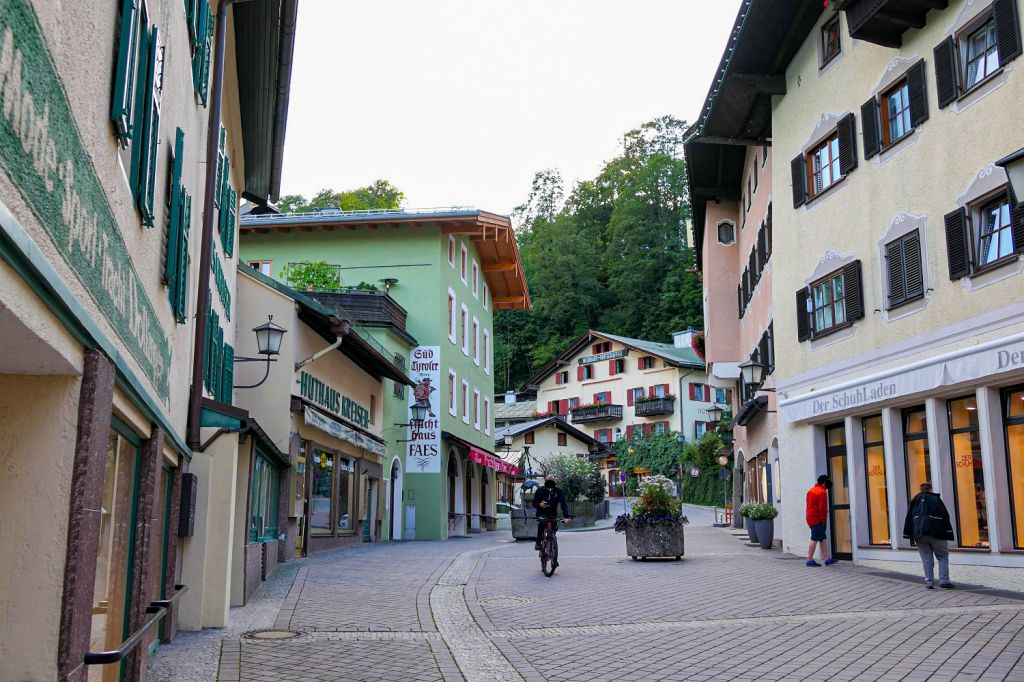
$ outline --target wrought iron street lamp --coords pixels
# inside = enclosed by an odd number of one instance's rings
[[[1011,188],[1018,204],[1024,203],[1024,147],[998,161],[994,165],[1002,167],[1006,173]]]
[[[246,389],[260,387],[269,378],[270,363],[277,360],[273,357],[280,353],[281,346],[286,329],[272,322],[273,315],[268,315],[268,322],[253,328],[252,332],[256,333],[258,354],[264,357],[252,357],[236,356],[233,362],[266,362],[266,369],[264,377],[257,383],[244,386],[234,386],[233,389]]]
[[[744,384],[759,386],[763,383],[765,375],[766,366],[761,363],[750,360],[740,364],[739,367]]]
[[[716,423],[720,421],[724,412],[723,408],[722,408],[717,405],[713,405],[713,406],[707,409],[709,420]]]

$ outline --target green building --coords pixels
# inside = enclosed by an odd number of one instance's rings
[[[337,291],[313,292],[317,299],[334,306],[340,316],[349,318],[408,369],[417,386],[406,392],[396,387],[385,394],[383,435],[387,443],[388,512],[386,537],[394,539],[441,539],[495,528],[496,471],[505,465],[493,453],[493,311],[526,308],[531,303],[509,218],[473,209],[421,211],[346,212],[331,209],[312,213],[247,215],[241,219],[240,250],[243,262],[278,280],[289,263],[325,261],[335,268]],[[359,303],[368,300],[350,289],[365,282],[384,290],[383,298],[366,307]],[[413,424],[411,407],[417,403],[428,409],[424,422]]]

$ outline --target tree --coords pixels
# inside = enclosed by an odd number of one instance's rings
[[[333,292],[339,291],[341,286],[340,273],[337,267],[329,264],[324,260],[318,261],[308,261],[290,263],[282,270],[281,275],[287,285],[298,291]]]
[[[405,201],[405,194],[387,180],[379,179],[367,186],[338,192],[328,188],[320,190],[310,201],[301,195],[287,195],[281,198],[275,206],[278,211],[300,213],[329,208],[336,208],[346,210],[400,209]]]

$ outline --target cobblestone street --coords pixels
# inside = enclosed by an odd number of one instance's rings
[[[624,539],[610,530],[560,534],[562,564],[552,579],[544,577],[529,543],[512,543],[508,532],[440,543],[369,545],[293,563],[298,569],[274,622],[263,622],[262,628],[299,633],[288,639],[263,639],[229,629],[205,679],[195,652],[210,635],[186,635],[157,653],[149,679],[182,679],[177,663],[189,659],[194,679],[239,680],[467,680],[936,679],[1024,679],[1024,596],[969,587],[953,590],[926,590],[920,581],[849,565],[808,569],[799,558],[749,547],[731,531],[692,525],[687,530],[687,556],[681,562],[634,562],[624,555]]]

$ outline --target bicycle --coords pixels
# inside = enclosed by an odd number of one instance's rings
[[[551,577],[558,566],[558,549],[556,535],[555,519],[545,519],[545,530],[541,542],[541,546],[539,553],[541,561],[542,573],[547,577]]]

